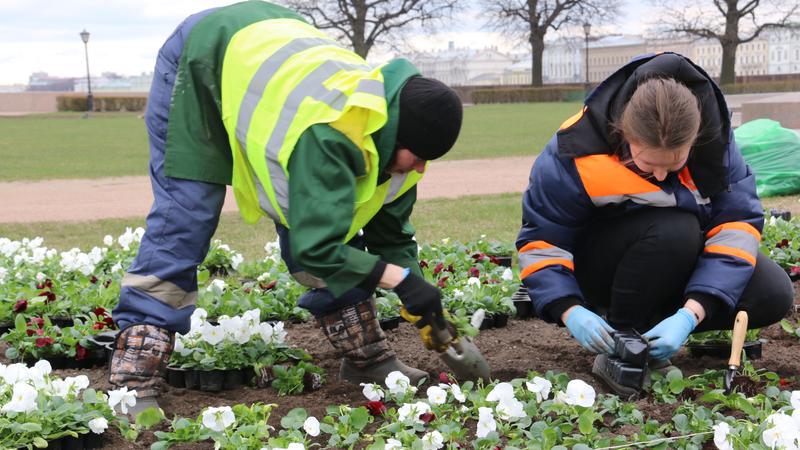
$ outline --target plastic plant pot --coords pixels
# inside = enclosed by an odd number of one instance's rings
[[[198,389],[200,385],[199,378],[199,371],[192,369],[187,369],[184,375],[184,379],[185,383],[184,384],[185,388],[190,389]]]
[[[688,344],[687,348],[691,356],[695,358],[706,356],[719,359],[729,359],[731,350],[731,342],[705,342],[703,343],[696,343]],[[760,341],[748,341],[744,343],[743,349],[747,358],[752,360],[761,358],[762,354],[762,342]]]
[[[60,328],[74,327],[74,321],[72,318],[64,316],[58,316],[50,318],[51,324]]]
[[[479,328],[481,330],[486,330],[494,327],[494,316],[491,314],[486,314]]]
[[[614,333],[615,355],[622,361],[640,368],[646,366],[649,349],[648,343],[640,334],[632,330],[630,331],[621,331]]]
[[[14,328],[14,324],[11,322],[0,322],[0,335],[2,335]]]
[[[102,434],[96,434],[92,432],[83,435],[83,439],[84,449],[91,449],[102,448],[104,443],[104,439]]]
[[[790,221],[792,216],[791,212],[792,211],[780,209],[771,208],[769,211],[770,216],[773,217],[780,218],[786,221]]]
[[[609,357],[607,364],[607,371],[614,381],[621,385],[639,389],[641,389],[644,375],[644,371],[642,367],[638,367],[614,357]]]
[[[83,435],[79,435],[76,437],[70,436],[66,436],[62,438],[61,443],[61,450],[81,450],[85,448],[84,443]]]
[[[499,265],[505,267],[511,268],[512,266],[513,257],[510,255],[492,255],[497,263]]]
[[[497,328],[502,328],[507,326],[509,318],[509,314],[497,313],[493,315],[494,321],[494,327]]]
[[[383,330],[389,330],[396,329],[399,325],[400,321],[400,317],[399,316],[395,317],[382,319],[379,321],[380,325]]]
[[[179,367],[167,366],[166,371],[166,380],[169,385],[175,387],[180,388],[184,388],[186,385],[185,375],[187,370]]]
[[[199,371],[199,382],[201,391],[212,392],[218,392],[223,390],[225,375],[225,370],[210,370],[208,371]]]
[[[239,389],[244,383],[244,374],[242,369],[232,369],[224,371],[223,389],[226,390]]]

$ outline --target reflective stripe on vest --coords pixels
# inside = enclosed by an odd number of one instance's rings
[[[707,233],[704,251],[708,253],[717,253],[732,256],[746,261],[752,265],[756,265],[761,235],[756,229],[746,222],[729,222],[716,227]]]
[[[577,169],[586,191],[594,205],[598,207],[630,201],[640,204],[658,207],[672,207],[677,206],[677,201],[674,195],[666,193],[658,186],[644,179],[620,163],[618,157],[613,155],[591,155],[574,159]]]
[[[691,193],[695,200],[698,205],[705,205],[711,202],[710,198],[704,197],[701,195],[692,178],[688,167],[684,167],[684,169],[678,175],[681,182],[687,189]]]
[[[522,247],[519,251],[519,264],[521,268],[520,279],[523,280],[528,276],[548,266],[555,265],[561,265],[571,270],[574,270],[573,255],[569,252],[544,241],[533,241]]]
[[[246,221],[255,223],[262,214],[288,227],[288,162],[298,138],[309,127],[318,123],[327,123],[341,132],[360,148],[364,157],[367,175],[357,178],[355,189],[355,214],[349,238],[371,219],[384,202],[390,202],[409,189],[420,179],[419,173],[405,178],[405,182],[398,182],[393,178],[384,184],[400,184],[399,189],[377,189],[378,156],[371,134],[385,125],[387,113],[382,74],[378,68],[372,68],[356,54],[340,47],[332,40],[308,24],[289,19],[277,19],[259,22],[244,28],[234,35],[226,51],[222,77],[223,119],[229,134],[234,157],[234,191],[242,214]],[[370,214],[357,214],[366,206]]]

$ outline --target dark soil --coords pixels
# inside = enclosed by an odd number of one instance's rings
[[[191,418],[196,417],[204,407],[260,402],[277,404],[270,421],[273,426],[279,427],[279,419],[292,408],[303,407],[311,414],[319,418],[325,415],[325,406],[340,404],[362,405],[366,402],[360,387],[338,380],[339,363],[332,348],[320,330],[310,323],[286,325],[289,342],[305,348],[313,355],[315,362],[326,371],[327,381],[322,389],[296,396],[279,397],[274,389],[244,388],[216,393],[194,391],[166,386],[160,404],[169,418],[178,415]],[[543,373],[549,370],[568,373],[572,378],[579,378],[591,384],[600,392],[611,392],[591,375],[593,356],[581,348],[568,334],[566,330],[536,319],[524,320],[511,319],[505,328],[484,330],[475,341],[489,362],[495,379],[504,380],[527,376],[528,371],[534,370]],[[783,389],[800,386],[796,378],[800,372],[800,342],[783,331],[777,323],[763,330],[762,338],[766,339],[761,359],[752,361],[754,366],[776,372],[786,379]],[[447,368],[433,352],[425,351],[414,327],[404,321],[397,329],[386,331],[392,347],[404,362],[424,370],[436,377]],[[724,369],[728,361],[705,357],[692,359],[685,349],[671,360],[687,375],[703,372],[706,369]],[[105,449],[146,449],[156,439],[151,432],[145,432],[135,444],[125,441],[116,430],[108,429]],[[657,404],[648,399],[637,401],[637,406],[648,416],[661,422],[671,421],[675,405]],[[69,376],[82,373],[88,376],[93,387],[105,390],[109,389],[106,368],[57,370],[59,376]],[[211,444],[191,448],[214,448]],[[800,285],[795,283],[795,290],[800,292]],[[800,316],[794,312],[793,316],[796,321]],[[800,301],[800,293],[796,292],[796,299]],[[8,363],[3,357],[0,362]]]

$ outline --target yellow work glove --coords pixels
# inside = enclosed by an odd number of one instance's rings
[[[457,335],[455,328],[449,321],[445,320],[446,326],[450,339],[444,342],[439,338],[439,334],[435,331],[430,323],[419,323],[424,317],[410,314],[405,307],[401,307],[400,312],[401,316],[407,321],[415,325],[419,329],[419,333],[424,345],[427,349],[436,351],[441,353],[446,351],[450,345],[452,341],[456,339]],[[444,312],[446,319],[448,313]]]

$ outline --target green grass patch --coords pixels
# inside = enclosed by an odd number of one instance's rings
[[[147,175],[149,148],[144,120],[138,113],[95,113],[88,119],[82,119],[83,113],[56,113],[17,117],[0,117],[0,180],[8,181],[81,178],[139,175]],[[455,147],[445,158],[449,160],[487,158],[538,154],[564,119],[578,111],[580,103],[532,103],[520,104],[478,105],[466,107],[461,135]]]
[[[88,119],[82,119],[82,113],[59,113],[17,117],[0,117],[0,161],[0,180],[5,181],[107,177],[112,176],[147,175],[149,151],[144,121],[134,113],[95,113]]]
[[[484,233],[488,240],[513,243],[519,228],[521,210],[520,194],[504,194],[489,196],[473,196],[451,199],[422,200],[417,203],[411,221],[417,229],[418,242],[431,242],[446,238],[464,241],[476,240]],[[45,239],[43,245],[63,251],[76,247],[88,252],[93,246],[102,246],[103,237],[108,233],[115,238],[124,232],[126,227],[145,226],[144,217],[77,222],[0,223],[0,236],[16,240],[40,236]],[[263,258],[263,246],[277,237],[271,221],[263,220],[255,225],[244,224],[237,212],[223,213],[214,238],[219,239],[244,255],[246,259]]]

